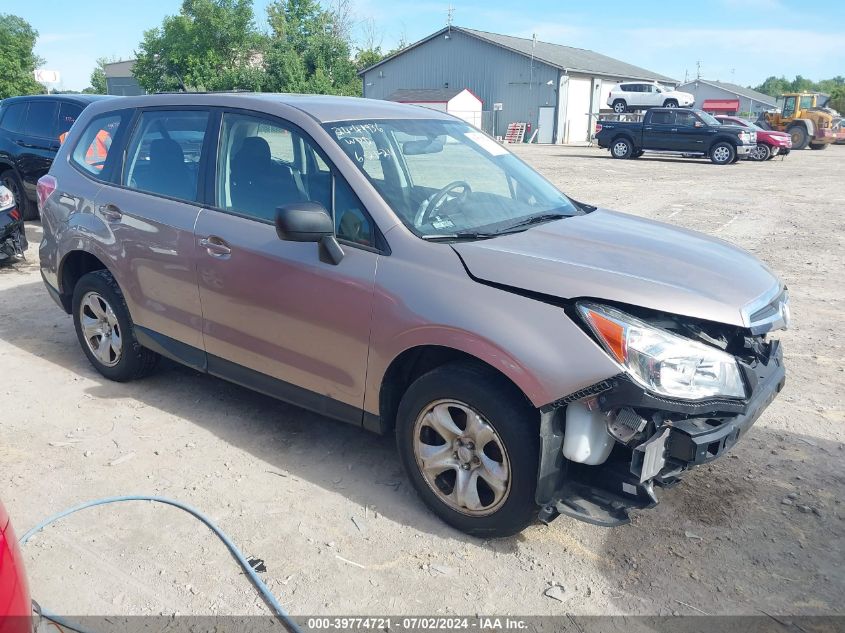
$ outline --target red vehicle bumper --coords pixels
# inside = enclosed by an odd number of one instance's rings
[[[3,506],[0,503],[0,633],[32,633],[33,629],[32,611],[30,595],[25,571],[16,536]]]

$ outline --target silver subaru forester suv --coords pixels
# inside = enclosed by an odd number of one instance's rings
[[[445,113],[381,101],[337,97],[233,94],[183,94],[120,98],[93,103],[82,113],[37,190],[45,233],[39,252],[44,283],[56,302],[73,317],[82,350],[105,378],[124,382],[148,374],[161,356],[374,432],[394,434],[407,475],[426,504],[446,522],[470,534],[500,537],[563,514],[605,526],[625,523],[631,511],[656,505],[656,488],[673,484],[691,467],[719,458],[746,432],[785,383],[781,347],[768,333],[788,325],[788,293],[776,276],[751,254],[719,240],[569,199],[490,136]]]

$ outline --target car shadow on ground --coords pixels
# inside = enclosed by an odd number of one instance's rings
[[[658,491],[662,501],[655,509],[637,514],[632,525],[600,530],[569,519],[560,519],[549,528],[535,527],[516,537],[487,542],[465,536],[438,521],[419,500],[402,471],[392,436],[380,437],[353,426],[337,422],[165,360],[148,379],[124,384],[108,382],[92,369],[79,347],[69,318],[54,305],[39,281],[0,291],[0,339],[98,383],[86,392],[98,400],[130,398],[188,421],[269,465],[268,473],[294,476],[341,495],[362,506],[375,506],[389,519],[439,538],[473,543],[501,554],[514,554],[524,547],[542,553],[555,546],[574,546],[595,560],[611,594],[627,612],[649,612],[649,595],[677,595],[679,613],[725,612],[725,605],[764,604],[774,613],[829,612],[840,608],[837,598],[845,594],[841,555],[845,548],[843,444],[757,426],[726,456],[689,474],[677,488]],[[48,332],[33,332],[27,311],[51,311]],[[771,591],[773,577],[780,588],[776,594]]]
[[[677,163],[697,164],[714,165],[708,158],[687,158],[679,156],[645,155],[634,159],[620,159],[623,160],[634,160],[649,163],[658,162],[679,164]],[[610,161],[614,160],[609,154],[601,153],[602,154],[582,152],[584,153],[563,153],[556,155],[561,158],[575,158],[579,159],[584,158],[598,159]],[[747,162],[755,162],[741,159],[736,164]]]

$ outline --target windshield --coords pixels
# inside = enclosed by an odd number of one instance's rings
[[[720,121],[711,115],[701,110],[695,110],[696,114],[708,125],[715,126],[721,125]]]
[[[515,229],[517,224],[526,229],[529,220],[551,220],[558,216],[580,215],[582,211],[551,184],[497,142],[462,121],[414,119],[403,120],[339,122],[324,126],[364,174],[405,225],[418,235],[426,238],[480,234],[487,236]]]

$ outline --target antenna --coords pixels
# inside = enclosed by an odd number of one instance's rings
[[[454,11],[454,7],[450,4],[448,7],[447,12],[447,26],[450,27],[452,26],[453,22]]]
[[[699,80],[701,76],[701,62],[700,60],[696,62],[696,79]]]

